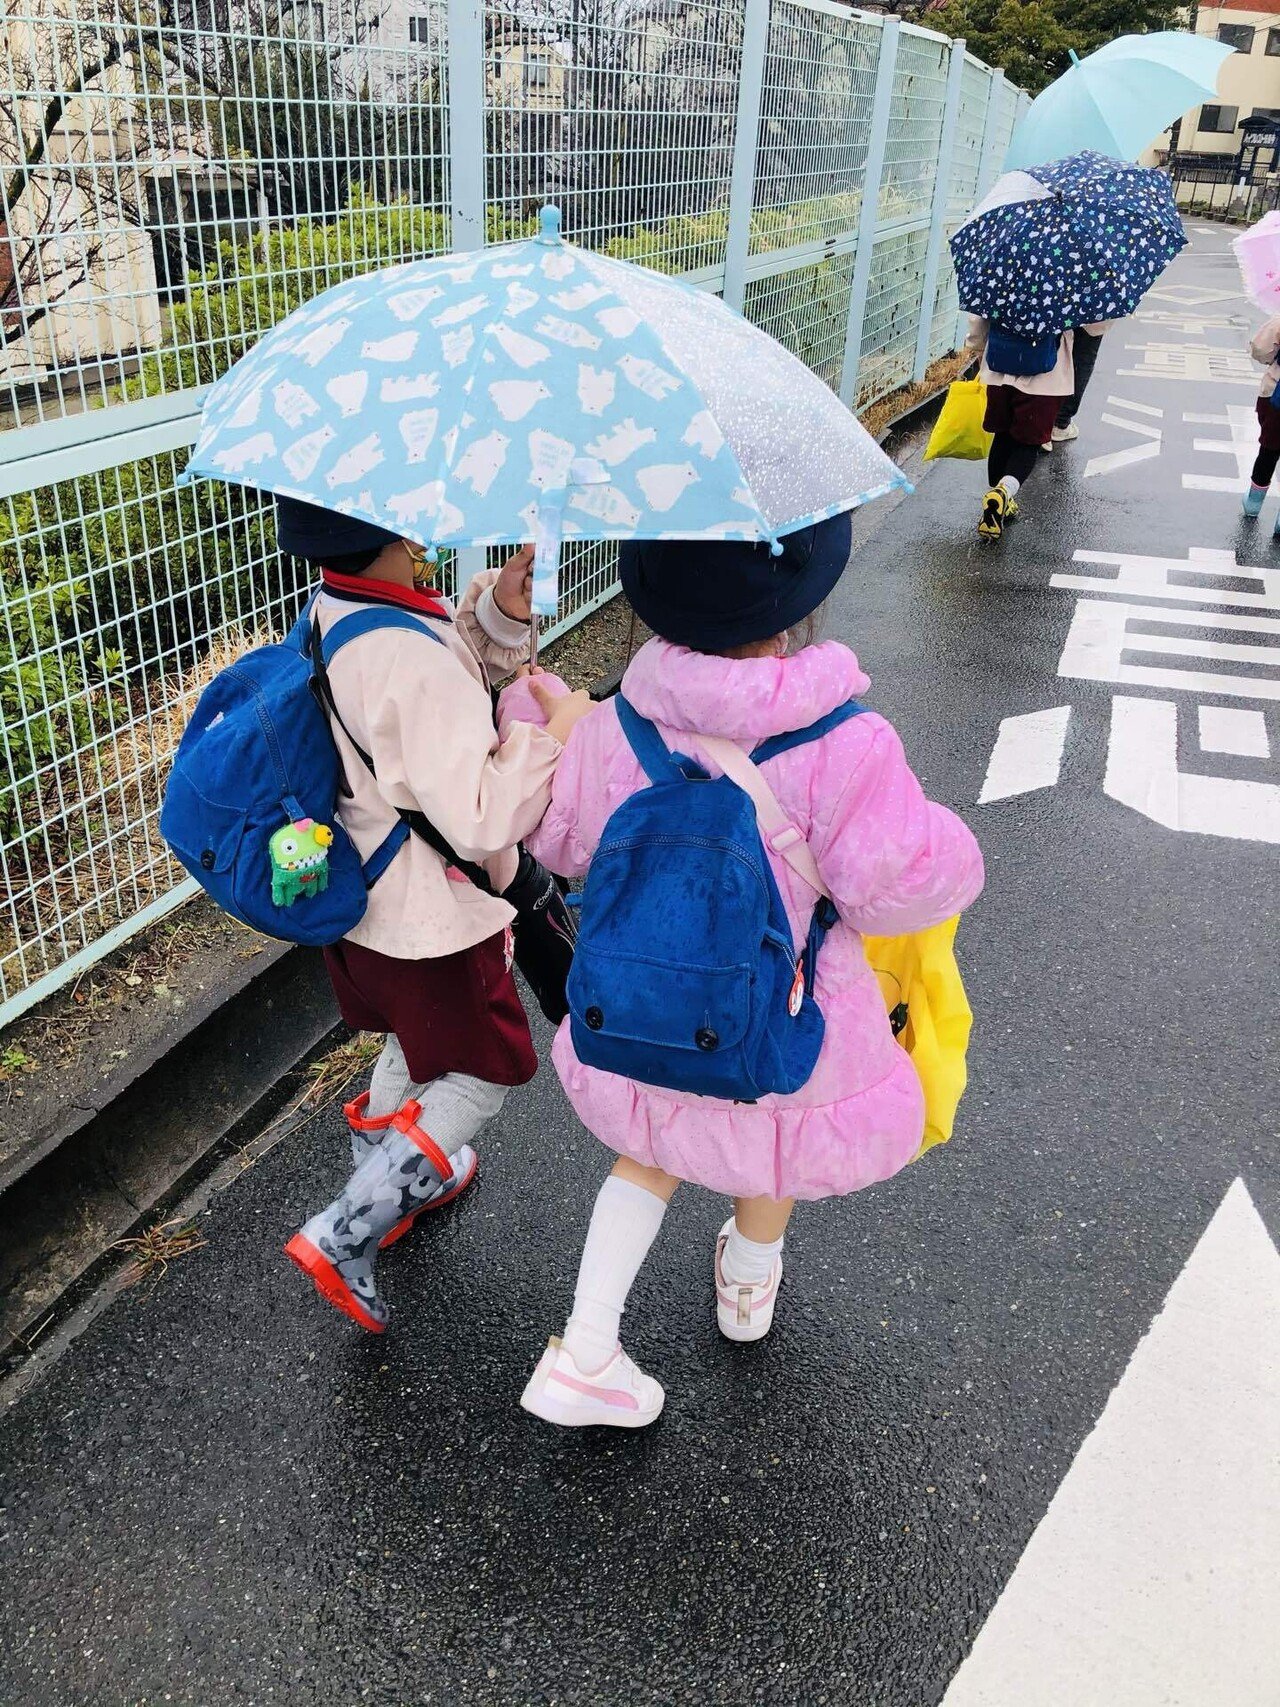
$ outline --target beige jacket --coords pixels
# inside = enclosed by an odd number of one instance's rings
[[[990,370],[986,360],[986,349],[989,323],[986,318],[971,314],[969,318],[970,328],[965,348],[982,356],[980,376],[984,384],[1008,386],[1031,395],[1062,397],[1070,396],[1074,393],[1073,334],[1070,330],[1062,334],[1059,342],[1057,360],[1053,369],[1036,375],[1007,375]],[[1096,336],[1101,335],[1111,322],[1089,324],[1083,329]]]
[[[1268,319],[1255,333],[1250,344],[1250,352],[1253,360],[1265,369],[1259,388],[1259,396],[1269,398],[1280,383],[1280,314]]]
[[[516,864],[515,844],[538,825],[550,802],[551,780],[563,748],[545,729],[516,723],[501,743],[494,728],[487,670],[506,675],[528,656],[529,628],[502,615],[490,591],[497,574],[491,570],[473,578],[452,621],[420,617],[446,644],[402,630],[378,631],[353,639],[335,655],[329,673],[334,699],[352,736],[374,759],[375,781],[340,727],[333,728],[351,798],[339,801],[339,818],[364,859],[369,858],[396,823],[396,807],[421,810],[463,858],[483,863],[498,889],[513,880]],[[370,891],[367,913],[347,939],[399,959],[435,958],[470,948],[502,930],[515,915],[505,901],[486,895],[457,873],[450,877],[442,860],[421,837],[412,834]],[[368,606],[321,592],[314,613],[323,633],[343,616]],[[400,607],[413,609],[413,594]]]

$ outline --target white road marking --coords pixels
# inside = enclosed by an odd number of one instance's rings
[[[1117,376],[1133,376],[1147,379],[1172,380],[1190,384],[1223,384],[1257,386],[1256,372],[1246,353],[1207,345],[1180,345],[1153,342],[1145,344],[1129,344],[1124,348],[1138,352],[1142,362],[1139,366],[1117,369]]]
[[[1150,312],[1142,312],[1132,316],[1136,321],[1152,323],[1182,331],[1190,335],[1201,336],[1211,331],[1228,331],[1233,329],[1233,323],[1227,318],[1190,314],[1177,314],[1158,310]]]
[[[1174,285],[1165,283],[1148,291],[1144,300],[1154,299],[1171,302],[1185,308],[1203,307],[1210,303],[1239,300],[1241,292],[1233,290],[1226,290],[1189,285]]]
[[[1238,564],[1232,550],[1191,548],[1186,559],[1077,550],[1072,560],[1081,564],[1115,565],[1115,576],[1061,573],[1051,576],[1051,587],[1109,595],[1125,595],[1212,606],[1280,611],[1280,570]],[[1207,583],[1227,577],[1249,583],[1252,590],[1223,590]],[[1197,577],[1203,578],[1204,585],[1194,584]]]
[[[1280,641],[1280,621],[1267,617],[1186,610],[1082,598],[1078,602],[1058,666],[1058,676],[1119,684],[1152,686],[1220,696],[1280,700],[1280,680],[1276,676],[1216,674],[1123,662],[1125,650],[1202,659],[1231,659],[1265,667],[1280,664],[1280,645],[1238,646],[1197,637],[1194,633],[1176,637],[1144,634],[1130,629],[1130,625],[1152,624],[1275,635]]]
[[[1188,412],[1184,412],[1182,416],[1183,422],[1188,424],[1205,425],[1209,424],[1226,426],[1230,425],[1229,415],[1221,414],[1207,414]]]
[[[1265,716],[1262,711],[1248,708],[1201,705],[1199,709],[1199,741],[1202,752],[1266,759],[1271,755]]]
[[[1064,1479],[943,1702],[949,1707],[1275,1707],[1280,1666],[1280,1618],[1275,1617],[1280,1545],[1280,1258],[1241,1179],[1226,1194]]]
[[[1058,781],[1071,707],[1065,705],[1007,718],[1002,720],[978,801],[982,804],[1054,786]]]
[[[1122,407],[1128,410],[1156,418],[1163,418],[1164,410],[1148,404],[1137,402],[1114,395],[1108,394],[1107,402],[1118,407]]]
[[[1113,704],[1104,791],[1110,797],[1170,830],[1280,845],[1280,785],[1183,772],[1177,766],[1177,706],[1170,701],[1116,695]]]
[[[1258,447],[1258,424],[1254,408],[1229,403],[1224,417],[1216,417],[1214,423],[1229,427],[1230,437],[1217,439],[1196,437],[1192,443],[1198,453],[1228,455],[1235,457],[1237,471],[1235,476],[1207,475],[1183,472],[1180,480],[1184,489],[1242,493],[1248,488],[1250,475]],[[1193,417],[1184,413],[1184,421],[1190,422]]]
[[[1132,420],[1105,411],[1100,418],[1103,423],[1119,427],[1158,442],[1162,440],[1162,429],[1140,421]]]
[[[1114,472],[1119,469],[1160,455],[1161,445],[1157,442],[1147,442],[1090,458],[1085,466],[1084,477],[1088,478]]]

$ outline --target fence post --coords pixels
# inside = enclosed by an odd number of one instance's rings
[[[452,249],[458,252],[483,248],[486,238],[486,101],[484,41],[484,0],[447,0],[447,57],[451,233]],[[486,566],[485,549],[465,546],[456,551],[455,590],[460,597],[469,581]]]
[[[975,203],[979,202],[990,188],[1004,162],[996,160],[996,150],[1005,96],[1005,73],[1002,68],[992,72],[989,82],[987,105]]]
[[[997,159],[996,153],[1006,93],[1004,69],[997,69],[991,73],[988,84],[988,96],[975,199],[975,207],[983,199],[1002,167],[1003,161]],[[955,337],[957,347],[963,346],[967,330],[968,317],[965,310],[959,309]]]
[[[879,218],[880,188],[889,127],[901,20],[895,15],[884,15],[880,22],[881,37],[873,99],[853,267],[839,396],[852,409],[856,395],[867,296]]]
[[[945,236],[945,221],[952,169],[952,155],[959,108],[966,45],[962,38],[952,42],[946,88],[946,95],[931,213],[931,221],[925,263],[913,377],[915,381],[922,380],[928,367],[941,249]]]
[[[746,0],[730,191],[724,273],[723,300],[741,312],[745,299],[745,272],[749,249],[751,217],[753,207],[763,78],[769,31],[770,0]]]

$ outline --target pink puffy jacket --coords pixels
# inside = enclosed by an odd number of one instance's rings
[[[983,887],[983,863],[975,838],[953,813],[925,798],[892,725],[870,711],[845,722],[822,739],[769,760],[764,771],[784,810],[804,832],[842,917],[821,951],[816,994],[826,1018],[826,1038],[815,1071],[801,1091],[747,1105],[679,1095],[582,1066],[573,1050],[567,1021],[556,1036],[553,1058],[572,1105],[583,1123],[611,1149],[727,1195],[819,1198],[848,1193],[893,1175],[916,1154],[923,1135],[923,1102],[914,1068],[892,1037],[880,989],[863,953],[862,934],[899,934],[941,922],[972,902]],[[851,650],[826,642],[786,659],[727,660],[653,640],[636,655],[622,685],[627,698],[677,749],[697,732],[727,737],[750,749],[768,737],[807,726],[870,686]],[[575,727],[555,775],[550,810],[527,844],[549,867],[568,878],[584,875],[610,813],[646,782],[608,702]],[[779,856],[770,856],[797,943],[803,942],[816,896]],[[539,721],[525,682],[506,689],[501,718]]]

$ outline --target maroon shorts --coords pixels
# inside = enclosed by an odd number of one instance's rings
[[[1260,449],[1267,451],[1280,451],[1280,409],[1273,406],[1268,397],[1258,397],[1256,411],[1260,427]]]
[[[988,385],[984,426],[986,432],[1006,434],[1019,444],[1039,446],[1049,442],[1059,409],[1064,399],[1060,396],[1031,395],[1011,385]]]
[[[427,1083],[449,1072],[464,1073],[497,1085],[516,1086],[531,1080],[538,1065],[527,1020],[507,958],[505,932],[470,949],[436,959],[401,960],[346,940],[324,950],[325,961],[344,1022],[353,1029],[396,1034],[414,1082]]]

